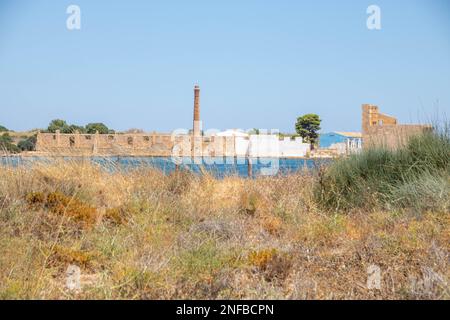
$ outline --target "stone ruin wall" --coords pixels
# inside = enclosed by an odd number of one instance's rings
[[[248,138],[224,137],[220,136],[182,135],[174,135],[166,133],[127,133],[105,134],[82,134],[78,133],[70,134],[57,133],[38,133],[36,148],[37,153],[57,155],[102,155],[109,156],[113,155],[134,156],[170,156],[175,155],[188,157],[193,156],[208,156],[213,157],[248,156]],[[418,125],[399,125],[396,118],[380,113],[377,106],[365,104],[362,108],[362,135],[364,148],[383,146],[393,149],[405,144],[411,136],[419,134],[430,129],[430,126]],[[289,157],[296,156],[297,151],[299,157],[305,156],[307,146],[301,146],[301,141],[291,142],[285,140],[279,141],[281,147],[279,156],[285,156]]]
[[[41,154],[62,155],[102,155],[109,156],[113,155],[134,156],[170,156],[174,155],[185,156],[236,156],[236,140],[232,137],[221,137],[215,136],[211,137],[201,136],[201,130],[202,126],[200,118],[200,89],[197,84],[194,88],[194,100],[193,135],[186,134],[176,135],[161,133],[148,133],[82,134],[78,132],[71,134],[62,134],[58,131],[55,133],[37,133],[36,152]]]
[[[201,136],[202,124],[200,117],[200,89],[197,84],[194,88],[194,109],[192,134],[182,134],[176,135],[152,132],[152,133],[81,134],[77,132],[70,134],[62,134],[58,131],[54,133],[37,133],[36,153],[46,155],[90,156],[94,155],[115,156],[159,156],[166,157],[170,156],[193,157],[232,157],[261,156],[305,156],[310,147],[300,140],[290,141],[286,139],[280,141],[277,137],[269,136],[265,139],[259,136],[255,137],[213,136]],[[278,153],[274,154],[272,145],[276,145]]]
[[[81,134],[77,133],[71,134],[62,134],[58,133],[39,133],[37,139],[36,152],[43,155],[78,156],[154,156],[168,157],[170,156],[189,157],[305,157],[309,152],[310,144],[304,143],[300,137],[293,140],[289,138],[280,139],[272,135],[258,135],[246,137],[222,136],[203,136],[160,134],[156,133],[150,134]]]
[[[85,156],[100,155],[109,156],[113,155],[132,156],[169,156],[176,155],[189,157],[192,156],[237,156],[236,143],[236,139],[233,137],[208,136],[174,135],[161,133],[141,134],[82,134],[78,133],[70,134],[57,133],[38,133],[36,147],[36,152],[41,154],[62,155],[81,155]]]
[[[384,146],[390,149],[395,149],[402,146],[406,144],[411,137],[422,133],[429,127],[421,125],[386,125],[381,127],[374,127],[369,130],[367,134],[363,136],[364,142],[364,147],[375,146]]]
[[[173,144],[170,134],[97,134],[82,134],[78,133],[70,134],[63,134],[57,133],[38,133],[36,147],[36,151],[40,153],[48,153],[66,155],[64,154],[75,155],[138,155],[142,154],[149,155],[163,155],[170,154]]]
[[[423,133],[426,129],[430,131],[431,127],[427,125],[410,124],[398,124],[396,118],[380,113],[378,107],[374,105],[364,104],[362,107],[362,124],[363,148],[380,147],[382,146],[391,149],[396,149],[406,144],[410,137]]]

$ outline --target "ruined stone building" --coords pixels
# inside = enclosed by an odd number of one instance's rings
[[[36,151],[41,154],[62,155],[90,156],[94,155],[103,156],[119,155],[124,156],[152,156],[201,157],[305,157],[309,151],[310,146],[299,138],[292,140],[288,138],[281,139],[276,135],[271,134],[263,135],[254,135],[244,134],[239,136],[217,133],[219,134],[204,135],[202,131],[202,123],[200,115],[200,89],[197,84],[194,88],[194,107],[192,132],[184,131],[176,131],[172,133],[143,133],[83,134],[76,132],[72,134],[63,134],[59,132],[51,133],[38,133],[37,138]]]
[[[78,132],[71,134],[61,134],[58,130],[54,133],[38,133],[37,137],[36,150],[39,153],[48,153],[62,155],[151,155],[170,155],[172,143],[170,134],[152,133],[145,134],[137,133],[124,134],[120,133],[110,134],[81,134]]]
[[[186,157],[304,157],[310,154],[310,146],[298,137],[293,140],[286,138],[281,139],[275,134],[251,135],[247,133],[230,130],[208,135],[203,135],[200,113],[200,88],[196,84],[194,91],[193,125],[191,132],[187,130],[181,132],[177,131],[172,133],[143,133],[83,134],[76,132],[72,134],[50,133],[37,133],[36,153],[58,155],[109,156],[113,155],[134,156],[160,156],[167,157],[171,156]],[[363,104],[362,109],[362,134],[339,132],[333,135],[343,137],[343,141],[338,141],[333,145],[343,147],[331,149],[333,155],[348,154],[356,152],[361,148],[361,136],[364,148],[384,145],[389,148],[396,148],[405,143],[411,136],[422,132],[431,127],[420,125],[399,125],[396,118],[380,113],[377,105]],[[322,145],[326,139],[326,135],[321,135]],[[317,152],[325,150],[323,146]]]
[[[182,131],[176,131],[172,133],[159,133],[155,132],[149,133],[82,134],[78,132],[70,134],[63,134],[58,131],[54,133],[43,133],[39,132],[37,136],[36,152],[42,154],[58,155],[93,156],[109,156],[113,155],[128,156],[160,156],[164,157],[175,156],[189,157],[193,156],[197,157],[206,156],[236,156],[236,140],[231,137],[211,136],[204,136],[202,132],[202,124],[200,116],[200,89],[197,84],[194,88],[194,102],[193,125],[191,134],[188,130]]]
[[[188,132],[175,134],[169,133],[143,133],[83,134],[76,132],[69,134],[63,134],[58,131],[54,133],[43,133],[39,132],[37,136],[36,151],[43,154],[62,155],[79,155],[88,156],[92,155],[107,156],[113,155],[134,156],[171,156],[175,145],[180,145],[189,144],[189,150],[188,155],[193,152],[197,147],[197,153],[201,154],[202,142],[200,114],[200,88],[196,85],[194,89],[194,111],[193,132],[191,136]]]
[[[398,124],[397,119],[391,116],[380,113],[378,106],[367,104],[362,104],[362,129],[363,147],[366,148],[382,146],[392,149],[398,148],[406,143],[410,137],[421,133],[425,130],[429,130],[431,126],[414,124]]]

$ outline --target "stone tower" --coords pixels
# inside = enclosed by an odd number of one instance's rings
[[[397,119],[393,117],[380,113],[378,106],[374,105],[366,104],[362,104],[362,133],[364,134],[368,133],[371,129],[371,127],[377,126],[390,125],[397,125]]]
[[[378,123],[377,118],[379,111],[378,107],[374,105],[367,104],[363,104],[362,107],[362,131],[363,133],[367,133],[369,131],[369,127]]]
[[[428,130],[432,127],[425,125],[419,125],[399,124],[396,118],[379,112],[379,108],[375,105],[365,104],[362,107],[362,126],[363,146],[364,148],[377,147],[383,147],[391,149],[396,149],[406,144],[411,136],[423,133],[426,130]]]
[[[200,113],[200,87],[197,85],[195,85],[194,90],[194,105],[193,126],[193,135],[197,137],[201,135],[202,125],[201,126]]]

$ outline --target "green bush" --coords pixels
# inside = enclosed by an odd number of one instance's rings
[[[47,129],[48,132],[53,133],[54,133],[59,130],[62,133],[70,133],[70,128],[66,121],[64,121],[66,120],[56,119],[51,121]]]
[[[46,131],[51,133],[55,133],[58,129],[61,133],[65,134],[69,134],[77,132],[82,133],[82,134],[87,132],[87,128],[83,126],[76,125],[72,124],[69,125],[65,120],[57,119],[51,121]]]
[[[33,136],[32,136],[20,141],[17,146],[22,151],[33,151],[35,150],[36,142],[37,139],[35,135]]]
[[[75,125],[71,124],[73,125],[70,125],[68,129],[68,133],[74,133],[78,132],[82,134],[86,133],[86,128],[82,126]]]
[[[88,123],[90,124],[86,125],[86,132],[89,134],[94,134],[97,132],[101,134],[107,134],[111,132],[110,130],[105,124],[101,123]]]
[[[326,208],[338,210],[348,210],[354,208],[370,208],[375,206],[390,207],[394,206],[403,207],[418,207],[417,203],[427,201],[432,194],[434,200],[445,199],[435,194],[436,189],[448,194],[448,182],[450,178],[450,134],[448,129],[440,130],[436,129],[413,137],[409,140],[406,146],[395,151],[382,148],[365,150],[360,154],[336,161],[328,168],[320,173],[315,193],[316,200]],[[444,203],[433,203],[433,208],[437,206],[446,207]],[[418,206],[424,210],[426,206]]]
[[[8,133],[4,133],[4,134],[0,136],[0,152],[5,151],[11,153],[16,153],[20,152],[20,150],[17,146],[13,144],[13,140],[12,139]]]

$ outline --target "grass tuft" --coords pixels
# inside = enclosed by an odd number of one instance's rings
[[[351,210],[357,208],[414,208],[422,211],[430,208],[449,212],[448,199],[450,195],[449,183],[450,179],[450,131],[436,129],[413,137],[409,140],[406,146],[397,150],[391,150],[382,148],[365,150],[360,154],[336,161],[328,168],[320,173],[317,186],[315,190],[315,198],[325,208],[335,210]],[[430,206],[422,202],[431,200]]]

